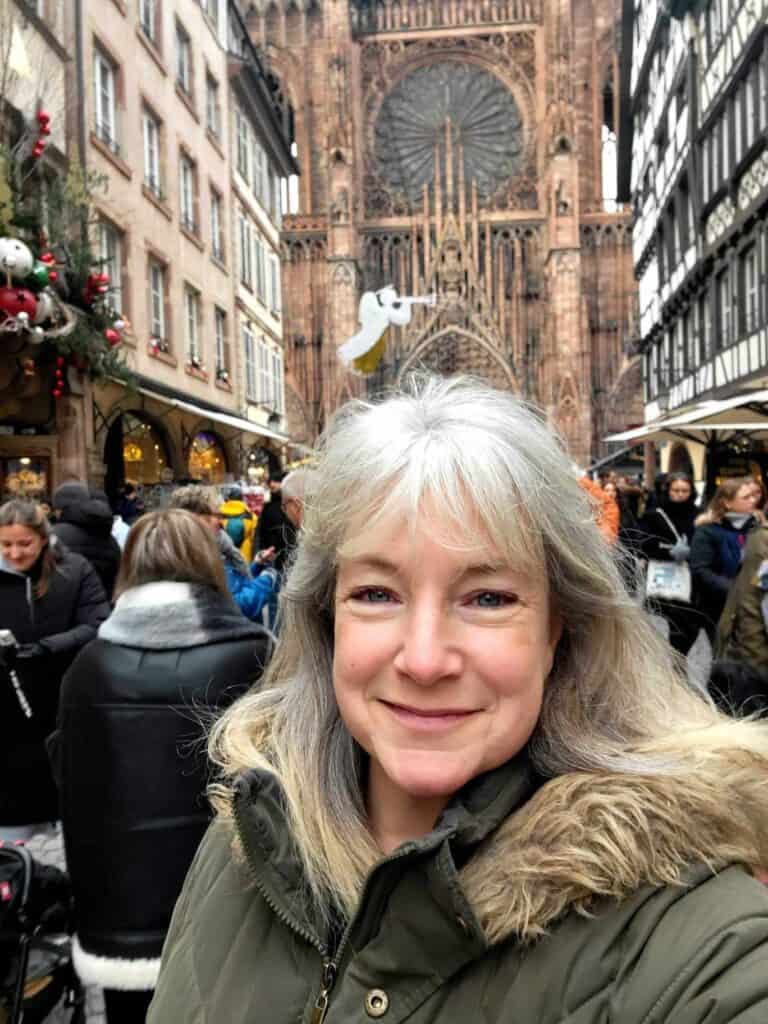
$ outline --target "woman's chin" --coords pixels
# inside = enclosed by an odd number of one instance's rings
[[[398,759],[398,764],[388,765],[384,764],[383,768],[391,783],[414,799],[448,799],[465,785],[477,772],[466,761],[459,758],[442,756],[432,751],[428,757],[420,756]]]

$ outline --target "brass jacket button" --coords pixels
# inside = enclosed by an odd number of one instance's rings
[[[366,994],[365,1003],[366,1013],[373,1018],[379,1018],[385,1015],[389,1006],[389,999],[385,991],[381,989],[376,988],[371,990]]]

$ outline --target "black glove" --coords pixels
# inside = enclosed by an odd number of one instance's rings
[[[31,643],[18,645],[17,656],[18,659],[27,659],[46,655],[47,651],[40,643],[35,642]]]

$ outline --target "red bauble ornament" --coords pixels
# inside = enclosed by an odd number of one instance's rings
[[[45,147],[43,141],[42,143],[39,139],[32,151],[32,158],[39,158],[42,154]]]
[[[40,261],[48,265],[54,265],[56,261],[54,254],[48,251],[40,255]]]
[[[58,279],[58,272],[52,269],[49,273],[49,283],[55,283]]]
[[[120,333],[111,328],[105,329],[104,335],[110,346],[113,347],[120,343],[121,339]]]
[[[51,116],[46,110],[42,109],[37,112],[37,121],[41,126],[50,124]]]
[[[40,136],[48,136],[52,133],[50,127],[46,124],[41,126],[39,130]]]
[[[110,279],[109,274],[105,273],[101,273],[96,275],[97,279],[100,284],[108,285],[110,283]]]
[[[34,320],[37,308],[37,303],[34,293],[26,289],[9,287],[0,287],[0,310],[6,313],[9,318],[17,317],[19,313],[26,312],[29,316],[30,320]]]
[[[56,366],[59,368],[63,368],[66,364],[66,360],[64,356],[59,356],[56,360]]]
[[[54,398],[57,399],[61,398],[63,394],[62,390],[58,388],[55,388],[52,393]]]

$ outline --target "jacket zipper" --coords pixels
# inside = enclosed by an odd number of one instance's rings
[[[345,929],[340,942],[333,957],[329,957],[329,950],[316,936],[278,906],[267,891],[254,865],[255,861],[252,847],[246,836],[238,804],[233,801],[235,819],[238,833],[245,850],[250,874],[261,896],[279,920],[301,937],[320,953],[323,959],[321,987],[314,1005],[311,1024],[323,1024],[327,1016],[332,992],[338,977],[340,963],[361,909],[364,905],[370,875],[366,882],[359,905],[358,912]],[[378,863],[377,867],[406,857],[412,851],[406,846]]]

